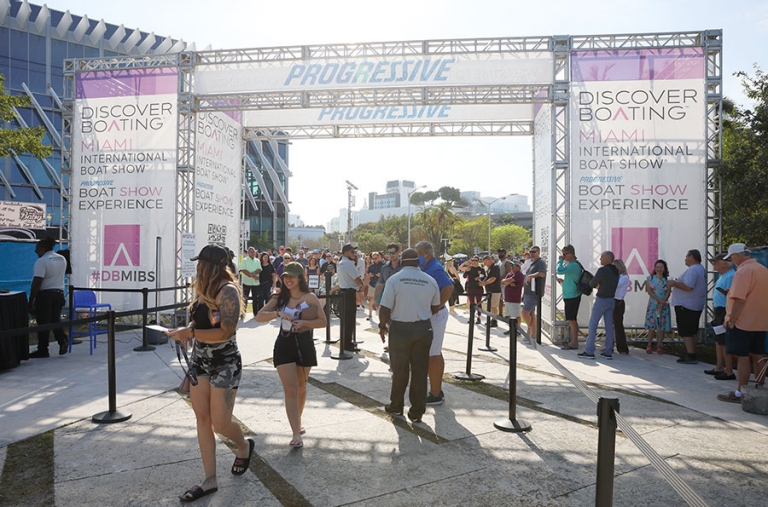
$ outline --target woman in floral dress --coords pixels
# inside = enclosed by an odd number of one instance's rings
[[[655,262],[653,275],[648,277],[647,282],[646,290],[649,296],[645,320],[645,327],[648,331],[648,344],[646,350],[646,354],[652,354],[654,336],[658,333],[658,338],[656,350],[658,354],[663,354],[662,344],[663,344],[664,333],[671,331],[671,312],[668,300],[671,293],[671,289],[668,284],[667,281],[669,275],[667,263],[660,259]]]

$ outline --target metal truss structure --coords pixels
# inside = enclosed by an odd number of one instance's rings
[[[75,72],[165,66],[176,66],[179,70],[179,117],[176,225],[178,233],[192,231],[194,223],[195,137],[192,121],[196,112],[223,110],[258,111],[337,107],[440,105],[451,104],[486,106],[545,103],[552,104],[552,152],[551,181],[552,211],[549,225],[551,242],[549,253],[555,256],[570,239],[570,151],[569,126],[571,52],[579,50],[612,50],[663,49],[693,47],[705,48],[707,55],[707,248],[711,254],[721,247],[719,184],[714,173],[721,160],[722,58],[722,34],[720,29],[696,32],[611,35],[523,37],[316,45],[229,50],[186,51],[179,54],[69,61],[66,69],[70,78]],[[382,88],[211,94],[195,94],[195,68],[220,69],[254,68],[263,63],[333,58],[424,56],[433,55],[490,55],[522,52],[545,52],[553,55],[552,75],[548,82],[529,85],[506,85],[461,87],[436,85]],[[295,139],[443,136],[506,136],[533,135],[533,120],[404,123],[379,124],[360,122],[356,124],[275,126],[244,125],[244,141]],[[545,316],[544,331],[551,336],[559,322],[557,303],[562,299],[553,273],[549,281],[553,291],[551,313]],[[65,108],[71,120],[73,87],[71,83],[67,88]],[[65,148],[69,149],[71,130],[70,119],[65,119]],[[244,156],[244,171],[250,165]],[[177,284],[183,282],[178,271]],[[64,157],[68,168],[71,161]]]

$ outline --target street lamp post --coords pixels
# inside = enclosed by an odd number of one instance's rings
[[[491,201],[487,202],[481,199],[473,199],[477,202],[487,206],[488,220],[488,255],[491,255],[491,205],[497,201],[506,199],[506,195],[505,197],[497,198]]]
[[[412,247],[411,246],[411,213],[410,209],[411,205],[411,196],[418,190],[426,187],[426,185],[423,185],[416,188],[408,193],[408,226],[407,224],[408,230],[408,248]]]

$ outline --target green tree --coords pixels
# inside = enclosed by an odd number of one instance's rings
[[[363,252],[367,254],[376,251],[381,252],[385,250],[387,244],[391,241],[384,234],[378,233],[364,232],[359,237],[357,243],[358,248]]]
[[[506,249],[509,254],[523,254],[524,245],[532,239],[528,231],[519,225],[509,225],[504,225],[492,228],[491,235],[491,242],[492,252],[502,248]]]
[[[438,190],[441,199],[451,207],[458,206],[467,206],[466,200],[461,197],[460,193],[460,189],[454,187],[444,186]]]
[[[477,218],[466,220],[457,220],[452,238],[452,244],[450,250],[454,253],[465,253],[471,255],[474,247],[478,247],[481,251],[487,249],[488,235],[488,224],[487,217],[477,217]],[[464,250],[457,250],[460,246]]]
[[[39,158],[44,158],[50,156],[52,152],[51,146],[43,145],[42,140],[46,132],[43,126],[25,128],[7,129],[0,127],[0,157],[6,157],[14,153],[18,154],[29,153]],[[0,73],[0,122],[11,122],[16,118],[13,108],[27,107],[31,100],[25,95],[10,95],[6,94],[4,86],[5,77]]]
[[[442,238],[450,238],[456,221],[456,216],[453,212],[450,205],[444,202],[432,207],[424,207],[417,215],[419,225],[423,226],[427,239],[439,250]]]
[[[768,220],[768,76],[757,65],[753,76],[740,72],[736,74],[741,77],[746,96],[754,102],[754,109],[736,107],[730,100],[724,100],[723,109],[723,164],[717,169],[721,184],[723,239],[725,243],[742,242],[754,246],[768,244],[768,230],[765,226]]]
[[[395,242],[404,245],[407,241],[407,215],[392,215],[394,216],[381,217],[379,221],[379,231],[388,238],[390,242]]]

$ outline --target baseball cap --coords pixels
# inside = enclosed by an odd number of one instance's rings
[[[732,255],[734,254],[751,253],[744,243],[736,243],[731,245],[728,249],[727,254],[722,260],[729,260]]]
[[[710,259],[710,262],[715,262],[719,261],[724,260],[727,255],[727,253],[726,252],[722,252],[718,254]]]
[[[290,262],[285,265],[283,271],[283,275],[287,275],[297,277],[303,276],[304,272],[304,268],[303,265],[297,262]]]
[[[497,253],[500,254],[505,254],[508,252],[505,249],[501,248],[497,250]]]
[[[218,245],[211,244],[203,247],[198,255],[189,260],[194,261],[201,260],[216,265],[225,265],[229,262],[230,258],[226,249]]]

